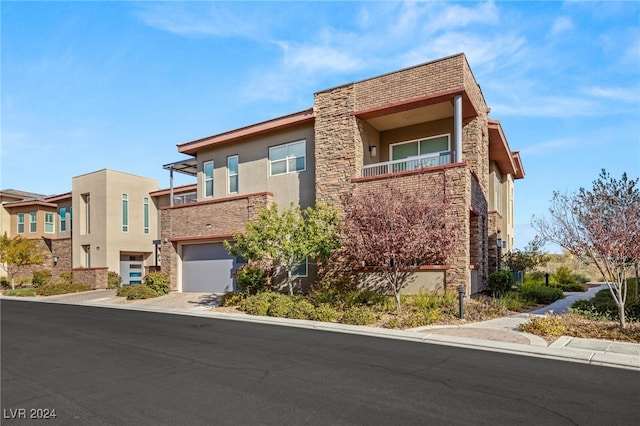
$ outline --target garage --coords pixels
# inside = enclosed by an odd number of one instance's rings
[[[234,287],[234,273],[238,266],[235,257],[228,253],[222,243],[207,243],[205,244],[190,244],[182,246],[182,292],[191,292],[223,293],[233,291]]]

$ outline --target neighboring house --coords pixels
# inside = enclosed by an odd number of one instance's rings
[[[107,169],[72,178],[72,192],[54,196],[15,200],[17,191],[6,190],[1,192],[3,199],[2,207],[3,229],[9,228],[8,236],[20,235],[41,241],[41,247],[47,254],[44,264],[40,267],[26,268],[19,276],[29,279],[34,269],[51,269],[53,277],[59,277],[59,273],[73,271],[74,281],[89,284],[96,288],[106,288],[108,270],[121,274],[123,284],[140,284],[146,270],[156,269],[159,231],[157,201],[163,198],[150,195],[158,190],[157,180]]]
[[[192,175],[197,179],[195,202],[159,207],[162,248],[162,268],[170,277],[172,290],[222,292],[234,289],[233,273],[242,262],[227,253],[222,244],[236,230],[242,230],[247,221],[255,218],[258,210],[275,202],[285,207],[292,203],[306,209],[319,201],[330,201],[340,207],[345,194],[361,191],[381,191],[380,183],[393,178],[402,185],[421,189],[426,197],[445,191],[451,200],[451,215],[459,226],[462,238],[451,255],[447,266],[432,269],[447,272],[442,284],[447,287],[465,284],[469,294],[483,289],[490,271],[498,267],[501,251],[513,249],[514,227],[513,222],[514,180],[525,177],[519,153],[511,151],[499,121],[488,119],[489,109],[463,53],[387,74],[315,93],[313,108],[180,145],[178,151],[194,158],[169,164],[165,168]],[[308,285],[315,279],[316,271],[312,263],[298,270],[301,285]],[[425,264],[420,270],[431,270]]]

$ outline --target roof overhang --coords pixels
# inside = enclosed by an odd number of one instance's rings
[[[230,143],[242,139],[276,131],[308,123],[312,123],[315,119],[315,113],[313,108],[303,111],[237,129],[227,132],[182,144],[178,144],[178,152],[190,155],[196,155],[199,151],[223,144]]]
[[[187,184],[189,185],[184,185],[173,188],[173,194],[179,194],[193,192],[197,191],[197,184]],[[154,197],[166,195],[170,195],[171,191],[171,188],[161,189],[156,191],[150,192],[150,196]]]
[[[489,120],[488,124],[489,132],[489,159],[496,163],[501,172],[505,174],[511,174],[516,179],[524,178],[524,172],[520,158],[519,153],[512,153],[509,147],[507,140],[505,136],[500,122],[496,120]]]
[[[53,209],[57,208],[57,204],[52,202],[47,202],[40,200],[25,200],[23,201],[19,201],[15,202],[5,203],[4,206],[7,209],[22,207],[32,207],[30,206],[39,207],[48,207]]]
[[[163,169],[176,171],[190,176],[197,176],[197,161],[194,157],[189,159],[186,159],[163,165]]]
[[[46,198],[45,201],[48,202],[58,202],[66,200],[71,200],[72,198],[72,192],[56,195],[54,195]]]
[[[464,89],[460,88],[434,94],[413,98],[408,100],[353,112],[355,116],[370,123],[379,131],[416,124],[425,121],[425,117],[430,117],[433,119],[439,119],[453,116],[453,103],[456,96],[462,95],[462,113],[463,119],[468,119],[477,116],[478,112],[473,103]]]

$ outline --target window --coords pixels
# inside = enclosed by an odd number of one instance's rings
[[[306,168],[306,158],[305,154],[306,150],[306,141],[303,140],[287,144],[269,148],[270,174],[272,176],[289,173],[304,171]]]
[[[73,228],[73,208],[71,207],[69,207],[69,214],[70,226],[70,230],[74,229]]]
[[[213,179],[214,161],[208,161],[203,164],[204,174],[204,197],[207,198],[213,197],[214,192],[213,183],[214,183]]]
[[[128,195],[124,193],[122,195],[122,231],[124,232],[128,232]]]
[[[81,221],[81,233],[86,234],[90,234],[90,223],[91,211],[90,194],[86,193],[88,194],[82,194],[82,199],[84,206],[84,212],[85,216],[84,221],[84,232],[82,232],[83,231],[82,227],[82,223]]]
[[[291,271],[291,275],[294,277],[307,277],[308,273],[307,268],[308,270],[308,259],[306,258],[303,260],[298,262],[293,265]]]
[[[23,213],[18,213],[17,216],[17,233],[21,234],[25,232],[25,214]]]
[[[55,218],[54,214],[55,213],[45,212],[45,233],[54,233],[55,231],[55,222],[54,224]]]
[[[37,212],[30,212],[29,215],[30,215],[29,230],[30,233],[34,233],[37,232]]]
[[[227,162],[228,184],[228,193],[231,194],[238,193],[238,183],[239,185],[238,176],[238,155],[234,156],[228,157]]]
[[[90,245],[82,245],[82,247],[84,255],[84,267],[89,268],[91,267],[90,248]]]
[[[392,160],[404,159],[413,156],[433,154],[443,152],[449,150],[449,135],[442,135],[409,142],[406,142],[392,145]]]
[[[144,229],[144,233],[148,235],[150,231],[149,226],[149,199],[145,197],[143,201],[143,218],[144,224],[143,222]]]
[[[59,210],[60,224],[59,226],[60,232],[65,232],[66,230],[66,208],[60,208]]]

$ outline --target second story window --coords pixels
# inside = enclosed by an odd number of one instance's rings
[[[128,195],[123,193],[122,196],[122,231],[124,232],[128,232]]]
[[[84,214],[84,221],[81,217],[81,220],[80,224],[81,228],[80,230],[82,234],[90,234],[91,216],[91,205],[90,194],[88,193],[86,194],[82,194],[81,197],[84,209],[80,211],[80,215]]]
[[[204,177],[204,197],[207,198],[213,197],[214,191],[214,186],[213,188],[214,180],[213,175],[214,165],[214,161],[208,161],[203,163]]]
[[[30,212],[29,215],[30,215],[29,230],[30,233],[34,233],[37,232],[37,212]]]
[[[303,140],[269,148],[270,174],[272,176],[289,173],[304,171],[306,168],[306,141]]]
[[[20,234],[24,233],[25,231],[25,214],[23,213],[18,213],[17,216],[17,233]]]
[[[59,210],[60,224],[59,226],[60,232],[65,232],[66,230],[66,225],[67,221],[66,214],[66,208],[60,208]]]
[[[45,223],[44,221],[45,227],[44,232],[47,233],[54,233],[55,231],[55,222],[54,224],[55,217],[54,213],[45,212]]]
[[[145,197],[143,201],[143,220],[144,232],[145,234],[149,234],[150,230],[149,223],[150,216],[149,215],[149,198]]]
[[[228,182],[228,193],[233,194],[238,193],[239,178],[238,169],[238,155],[232,156],[227,158]]]

